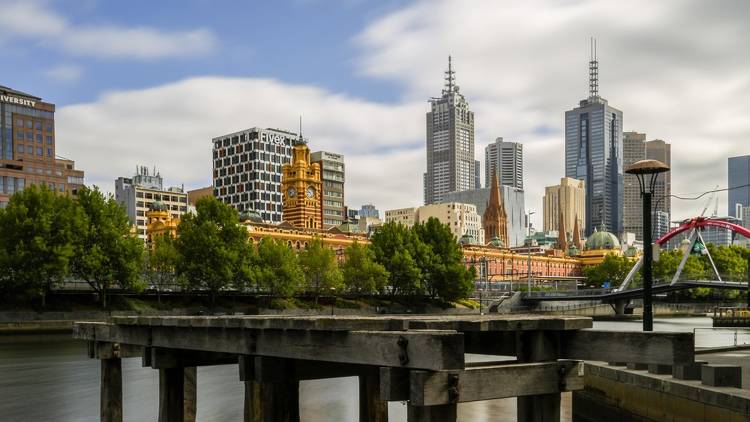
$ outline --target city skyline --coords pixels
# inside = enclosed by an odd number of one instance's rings
[[[527,207],[537,211],[532,221],[539,227],[543,187],[557,182],[562,172],[563,116],[587,90],[585,72],[588,36],[597,35],[605,96],[628,116],[624,130],[638,130],[673,143],[673,194],[701,192],[727,183],[726,157],[743,155],[742,142],[750,131],[742,117],[748,112],[746,103],[726,104],[725,96],[747,90],[748,82],[742,73],[747,57],[735,54],[748,32],[739,19],[743,2],[717,11],[701,4],[665,3],[658,8],[646,7],[627,23],[611,24],[623,6],[589,4],[573,10],[555,3],[539,2],[528,5],[487,5],[472,11],[454,7],[450,2],[405,4],[396,2],[374,9],[357,2],[333,6],[301,2],[253,11],[267,17],[291,11],[292,24],[314,10],[314,16],[282,40],[262,32],[265,21],[248,38],[226,33],[216,12],[167,24],[167,8],[157,5],[148,21],[120,11],[119,6],[91,4],[63,9],[52,3],[4,2],[0,40],[9,47],[7,57],[17,65],[6,72],[1,84],[37,95],[57,104],[59,154],[73,158],[86,173],[87,181],[113,192],[113,177],[130,171],[132,161],[157,166],[190,189],[210,182],[210,137],[255,126],[294,129],[298,114],[304,114],[312,148],[340,152],[347,157],[347,203],[355,207],[370,201],[383,210],[421,203],[424,165],[424,100],[438,89],[446,54],[452,54],[461,72],[461,89],[476,114],[476,155],[499,134],[525,145]],[[138,29],[155,42],[116,46],[118,31]],[[699,214],[702,203],[673,201],[673,220]],[[14,25],[33,15],[51,23],[47,29]],[[337,19],[347,24],[309,38],[304,36]],[[713,30],[736,26],[739,33],[732,37],[711,36]],[[104,33],[110,36],[97,38],[103,46],[116,45],[108,52],[89,41]],[[97,158],[110,152],[123,159],[111,163]],[[297,52],[319,48],[320,60]],[[180,17],[201,7],[190,1]],[[504,42],[503,30],[514,34],[513,43]],[[297,43],[283,55],[270,54]],[[421,33],[408,31],[413,25],[425,28]],[[555,25],[540,30],[540,20]],[[724,193],[719,214],[726,214]],[[310,66],[281,66],[308,61]],[[555,68],[533,65],[543,60]],[[679,104],[680,113],[668,112]],[[648,39],[648,50],[639,48]],[[555,28],[566,30],[558,37]]]

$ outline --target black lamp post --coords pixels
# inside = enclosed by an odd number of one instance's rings
[[[625,173],[636,175],[643,200],[643,237],[644,253],[642,270],[643,282],[643,331],[653,331],[652,290],[653,279],[652,278],[652,265],[653,261],[651,217],[651,201],[655,186],[659,173],[668,172],[670,168],[665,164],[657,160],[648,159],[635,162],[625,169]]]

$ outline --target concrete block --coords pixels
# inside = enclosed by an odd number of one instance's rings
[[[644,363],[627,363],[627,369],[632,370],[647,370],[649,365]]]
[[[626,363],[624,362],[608,362],[607,364],[610,366],[626,366]]]
[[[742,384],[741,375],[741,366],[732,365],[707,364],[702,366],[701,377],[702,384],[705,385],[717,387],[732,387],[741,388]]]
[[[695,361],[695,363],[687,365],[674,365],[672,369],[672,375],[675,379],[686,380],[701,380],[701,367],[708,363],[705,361]]]
[[[648,372],[652,374],[663,375],[671,375],[672,373],[672,369],[673,369],[672,365],[658,364],[649,364],[648,367]]]

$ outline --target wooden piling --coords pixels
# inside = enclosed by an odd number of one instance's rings
[[[535,362],[554,361],[558,359],[560,354],[560,337],[553,332],[537,330],[519,333],[519,340],[517,344],[517,358],[519,362]],[[560,405],[561,397],[559,393],[524,396],[518,396],[517,401],[517,422],[560,422]]]
[[[122,422],[122,381],[121,358],[111,358],[109,359],[100,359],[101,365],[101,382],[100,386],[101,390],[100,403],[100,420],[103,422]]]
[[[388,422],[388,409],[387,402],[380,399],[380,378],[378,370],[359,376],[359,422]]]
[[[407,405],[407,422],[456,422],[457,418],[457,406],[454,402],[453,404],[440,405],[436,406],[413,406],[410,404]]]
[[[180,366],[175,368],[159,369],[159,422],[183,422],[184,418],[184,398],[185,370]]]
[[[183,409],[185,422],[196,422],[197,400],[197,367],[186,367],[184,370],[184,404]]]

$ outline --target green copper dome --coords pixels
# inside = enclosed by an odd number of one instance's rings
[[[168,211],[168,208],[166,204],[165,204],[161,201],[156,201],[152,203],[151,204],[149,208],[152,211]]]
[[[459,244],[462,245],[472,245],[477,243],[475,239],[472,235],[466,234],[464,234],[459,240]]]
[[[589,250],[604,249],[620,249],[620,243],[617,237],[613,234],[609,232],[603,231],[595,231],[586,241],[585,245],[585,249]]]
[[[504,245],[501,239],[497,236],[494,236],[488,244],[490,246],[498,248],[502,248],[505,246]]]
[[[239,221],[242,222],[263,223],[264,222],[260,214],[255,211],[248,211],[240,213],[239,217]]]

